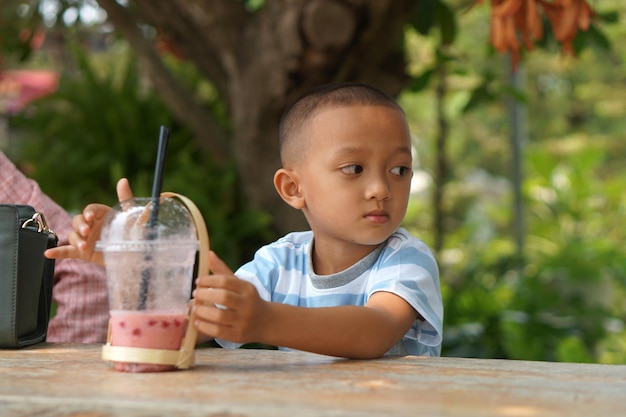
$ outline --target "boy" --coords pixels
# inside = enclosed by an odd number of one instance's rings
[[[312,231],[291,233],[259,250],[252,261],[240,268],[235,274],[211,251],[210,256],[212,275],[199,277],[194,291],[196,328],[225,347],[236,347],[244,343],[253,342],[347,358],[374,358],[393,354],[440,355],[443,311],[436,262],[426,245],[399,227],[406,212],[410,190],[412,159],[409,129],[403,111],[395,101],[377,89],[364,84],[334,84],[320,87],[301,98],[285,113],[280,128],[280,147],[282,166],[275,174],[274,186],[285,202],[304,213]],[[75,232],[70,240],[75,248],[51,250],[49,256],[76,256],[91,260],[99,258],[92,250],[107,208],[103,206],[89,206],[75,220]],[[120,200],[133,196],[126,180],[117,185]]]

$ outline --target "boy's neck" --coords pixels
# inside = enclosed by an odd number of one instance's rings
[[[315,274],[320,275],[328,275],[337,273],[345,270],[359,261],[376,249],[379,245],[360,245],[347,243],[343,245],[333,245],[325,244],[325,242],[314,239],[312,243],[311,253],[312,263]]]

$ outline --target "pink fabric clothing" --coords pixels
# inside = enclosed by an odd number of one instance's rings
[[[106,341],[108,322],[108,302],[105,273],[103,268],[91,263],[74,259],[56,260],[54,277],[53,300],[57,305],[56,315],[50,320],[47,342],[100,343]],[[44,214],[50,227],[59,236],[59,245],[68,244],[68,237],[72,229],[70,215],[43,192],[36,182],[24,176],[4,154],[0,151],[0,203],[19,204],[30,205]]]

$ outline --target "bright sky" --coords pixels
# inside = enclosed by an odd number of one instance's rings
[[[102,23],[106,18],[106,13],[98,5],[95,0],[84,0],[83,5],[79,8],[72,7],[65,11],[62,18],[66,25],[70,25],[76,22],[78,18],[85,24]],[[40,9],[41,13],[47,26],[51,26],[55,23],[56,17],[60,7],[58,1],[54,0],[44,0],[41,2]]]

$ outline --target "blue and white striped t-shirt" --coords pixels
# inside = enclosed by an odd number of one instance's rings
[[[443,307],[440,289],[438,268],[435,259],[425,243],[409,234],[406,230],[399,228],[383,245],[349,268],[336,274],[319,276],[313,272],[311,257],[313,235],[312,231],[291,233],[257,251],[253,260],[240,268],[235,275],[254,284],[263,300],[303,307],[320,307],[349,305],[364,306],[372,294],[379,291],[394,293],[410,304],[424,320],[417,319],[402,339],[388,354],[406,354],[428,356],[439,356],[441,350],[443,319]],[[217,339],[218,343],[224,347],[239,347],[239,344]]]

